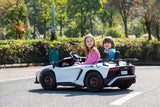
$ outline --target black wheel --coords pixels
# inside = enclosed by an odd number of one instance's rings
[[[125,89],[129,88],[132,84],[133,83],[132,80],[122,80],[124,81],[120,81],[120,83],[118,85],[119,88],[123,90],[124,89]]]
[[[43,72],[40,78],[40,82],[42,87],[46,90],[52,90],[56,88],[57,87],[56,83],[56,79],[54,73],[53,73],[50,71],[47,71]]]
[[[93,92],[102,91],[103,87],[103,80],[101,76],[98,72],[92,72],[88,74],[87,75],[85,80],[85,84],[88,90]]]

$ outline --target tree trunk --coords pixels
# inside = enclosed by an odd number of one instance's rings
[[[113,19],[113,12],[110,12],[110,18],[109,23],[109,27],[112,27],[113,22],[112,17]]]
[[[60,36],[62,36],[62,17],[60,15]]]
[[[33,38],[35,39],[35,20],[34,20],[34,31],[33,31]],[[35,19],[35,18],[34,18]]]
[[[85,19],[84,12],[82,6],[81,7],[81,37],[83,37],[85,33],[85,28],[84,27],[85,23]]]
[[[81,17],[81,37],[85,36],[84,35],[84,25],[83,14]]]
[[[36,17],[35,19],[36,13],[36,9],[35,0],[33,5],[34,13],[34,17],[33,15],[34,19],[34,29],[33,36],[34,40],[36,35],[35,34],[35,29],[36,23],[35,25]]]
[[[93,32],[93,26],[92,19],[90,17],[91,29],[91,35]]]
[[[145,22],[146,28],[147,26],[147,31],[149,36],[148,37],[149,40],[151,40],[151,24],[147,22]]]
[[[157,37],[158,41],[160,41],[159,32],[159,26],[157,21],[157,29],[156,27]]]
[[[84,28],[85,27],[81,26],[81,37],[85,36],[84,35]]]
[[[44,24],[44,39],[46,39],[46,21]]]
[[[125,32],[126,38],[128,38],[128,34],[127,23],[127,19],[125,19],[124,22],[125,28]]]

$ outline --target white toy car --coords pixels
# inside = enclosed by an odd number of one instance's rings
[[[125,89],[129,88],[132,84],[136,82],[135,68],[136,67],[129,62],[130,60],[134,61],[138,60],[134,58],[130,59],[117,59],[110,61],[104,59],[98,62],[100,63],[93,65],[74,65],[74,62],[77,61],[84,61],[85,59],[85,57],[81,57],[77,54],[74,52],[70,52],[70,57],[65,58],[57,62],[50,65],[46,66],[42,68],[38,71],[36,73],[36,79],[35,83],[40,83],[42,87],[46,90],[51,90],[55,89],[58,85],[72,86],[79,87],[87,87],[88,90],[93,92],[100,91],[104,88],[102,87],[118,87],[121,89]]]

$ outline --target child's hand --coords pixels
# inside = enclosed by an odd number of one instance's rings
[[[73,64],[77,64],[80,65],[80,62],[76,62]]]

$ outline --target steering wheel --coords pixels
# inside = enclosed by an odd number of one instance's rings
[[[70,53],[71,59],[72,57],[74,61],[79,61],[80,63],[81,59],[81,58],[76,52],[72,51]]]

